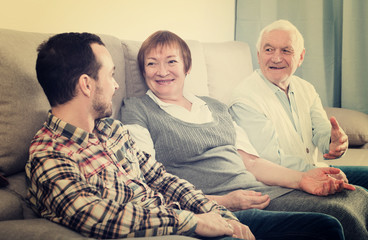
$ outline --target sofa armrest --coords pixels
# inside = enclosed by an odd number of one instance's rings
[[[363,113],[358,111],[342,108],[325,108],[328,117],[334,116],[337,120],[341,127],[343,128],[349,139],[349,147],[356,148],[368,148],[368,114]]]

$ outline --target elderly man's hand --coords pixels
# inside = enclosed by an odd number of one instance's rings
[[[307,172],[303,173],[299,185],[300,189],[312,194],[320,196],[325,196],[329,195],[334,194],[343,190],[343,189],[356,190],[354,186],[345,182],[345,179],[341,177],[340,173],[340,169],[335,168],[331,167],[327,167],[325,168],[318,168],[312,169]]]
[[[329,148],[329,153],[323,155],[325,159],[334,159],[340,157],[347,150],[348,146],[348,138],[344,131],[339,125],[335,117],[331,117],[330,120],[332,128],[331,129],[331,140]]]

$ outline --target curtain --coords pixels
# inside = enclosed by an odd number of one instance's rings
[[[323,105],[331,107],[342,107],[368,113],[368,68],[366,60],[368,56],[368,16],[368,0],[236,0],[235,40],[247,42],[251,48],[253,64],[254,68],[258,68],[257,52],[255,46],[259,33],[263,27],[278,19],[286,19],[293,23],[303,35],[305,41],[306,55],[302,66],[297,69],[296,74],[314,85],[321,98]]]

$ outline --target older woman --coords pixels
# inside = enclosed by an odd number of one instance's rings
[[[332,168],[314,169],[306,173],[299,172],[282,167],[261,159],[253,160],[258,155],[249,142],[245,141],[247,135],[235,126],[228,112],[227,106],[217,100],[207,97],[198,97],[183,91],[185,78],[190,72],[191,66],[191,56],[189,48],[183,40],[173,33],[166,31],[160,31],[151,35],[142,45],[138,54],[139,66],[149,88],[146,95],[142,97],[126,99],[121,110],[121,120],[128,125],[139,146],[145,151],[155,156],[157,160],[163,163],[168,171],[183,178],[187,179],[211,198],[233,210],[253,208],[265,208],[269,203],[269,199],[281,199],[287,201],[293,201],[291,211],[310,211],[334,214],[344,220],[343,224],[353,231],[348,233],[355,238],[354,232],[363,232],[367,233],[366,228],[359,223],[362,217],[365,223],[366,212],[353,223],[344,219],[340,213],[347,210],[340,208],[346,204],[351,206],[346,215],[361,215],[352,205],[352,198],[368,200],[368,196],[360,191],[344,191],[344,196],[331,194],[342,191],[346,188],[354,190],[353,186],[328,176],[328,174],[337,174],[339,170]],[[267,236],[269,227],[275,227],[271,232],[278,228],[280,234],[290,234],[300,231],[300,227],[305,223],[305,219],[297,224],[298,214],[303,216],[299,219],[310,217],[315,214],[307,213],[279,213],[264,211],[247,210],[239,212],[237,217],[251,229],[255,236]],[[273,210],[282,209],[289,205],[272,205],[272,200],[267,209]],[[293,189],[300,189],[316,195],[331,195],[322,200],[315,196]],[[306,235],[313,239],[313,233],[308,231],[318,226],[311,223],[309,230],[304,231]],[[246,214],[255,211],[258,215],[249,222]],[[257,228],[266,214],[268,221],[262,223],[262,228]],[[237,139],[243,139],[243,143],[237,144]]]

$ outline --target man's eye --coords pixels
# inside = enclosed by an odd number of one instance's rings
[[[271,48],[267,48],[266,47],[265,52],[272,52],[274,50]]]
[[[294,53],[292,52],[294,51],[286,49],[282,51],[284,52],[284,53],[289,55]]]

